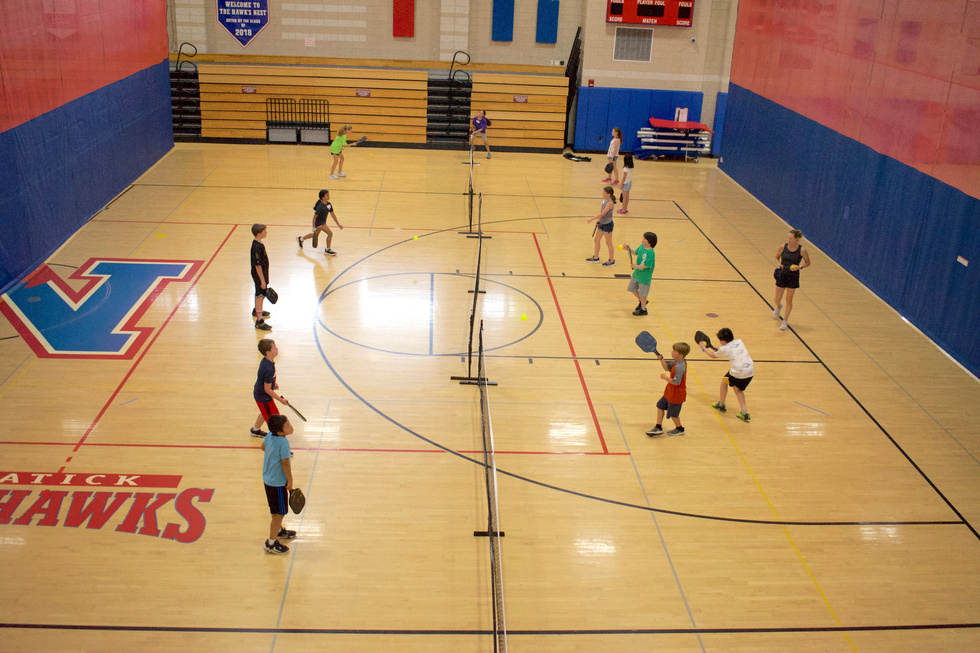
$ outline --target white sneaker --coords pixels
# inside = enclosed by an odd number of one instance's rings
[[[779,328],[782,330],[788,330],[788,324],[786,320],[784,318],[784,321],[783,319]]]
[[[339,172],[337,173],[338,177],[344,177],[348,176],[346,174],[342,172]]]
[[[773,314],[773,319],[778,320],[780,319],[780,315],[781,304],[774,309]]]
[[[337,175],[333,174],[329,176],[329,179],[338,179],[339,177]]]

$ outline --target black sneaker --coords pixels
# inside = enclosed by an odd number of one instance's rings
[[[271,545],[266,541],[264,547],[266,554],[281,555],[288,553],[289,548],[283,545],[277,540]]]
[[[678,427],[667,432],[667,436],[682,436],[686,434],[684,427]]]
[[[266,311],[262,311],[262,317],[264,318],[266,317],[270,317],[270,313]],[[256,313],[255,309],[253,309],[251,315],[254,319],[256,317]]]
[[[289,540],[294,539],[297,535],[296,531],[288,530],[284,528],[281,528],[277,535],[278,539]]]
[[[591,257],[586,259],[587,262],[597,262],[600,260],[599,257],[595,256],[596,257]]]
[[[337,254],[334,250],[330,249],[325,249],[324,251],[327,256],[337,256]]]
[[[654,436],[661,435],[664,433],[663,429],[661,425],[657,425],[646,432],[646,435],[653,437]]]
[[[252,437],[260,438],[264,438],[268,433],[254,427],[250,429],[250,433]]]
[[[601,265],[607,267],[615,265],[615,261],[610,259],[603,263]]]
[[[255,325],[255,328],[260,330],[267,331],[272,330],[272,327],[264,322],[264,320],[258,320]]]
[[[642,304],[640,303],[639,302],[635,310],[640,310],[642,308]]]
[[[302,237],[297,237],[298,245],[301,250],[303,247],[303,241]]]
[[[637,308],[639,309],[634,310],[632,314],[635,316],[644,316],[648,315],[648,313],[647,309]]]

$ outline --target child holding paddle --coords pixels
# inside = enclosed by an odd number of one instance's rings
[[[699,341],[699,345],[704,353],[713,358],[727,357],[730,361],[730,369],[721,382],[719,401],[711,404],[713,408],[723,413],[727,411],[725,403],[728,387],[732,387],[742,411],[735,416],[745,422],[750,422],[750,417],[747,408],[744,392],[754,376],[754,364],[746,348],[741,340],[735,339],[732,331],[728,328],[722,328],[716,334],[722,346],[716,349],[712,347],[710,341]]]
[[[627,290],[633,294],[640,301],[633,312],[633,316],[644,316],[648,314],[647,307],[647,299],[652,279],[652,274],[655,267],[655,256],[654,249],[658,241],[657,235],[652,232],[644,232],[641,245],[635,250],[636,258],[635,263],[631,263],[632,273]],[[629,251],[629,245],[623,246]]]
[[[289,491],[293,489],[293,481],[291,469],[291,451],[287,438],[293,431],[293,427],[284,415],[271,415],[268,420],[270,432],[266,436],[261,448],[264,452],[263,477],[271,518],[269,537],[265,543],[264,549],[267,554],[282,555],[290,550],[278,540],[289,540],[296,537],[296,532],[285,529],[282,523],[285,516],[288,512]]]
[[[675,428],[666,433],[670,436],[685,435],[685,429],[680,420],[679,415],[682,405],[686,398],[686,372],[687,366],[685,358],[690,351],[690,347],[686,342],[674,343],[671,354],[672,361],[665,360],[663,356],[658,356],[665,373],[661,374],[661,379],[666,380],[667,384],[663,395],[657,404],[657,424],[645,434],[652,437],[663,434],[662,422],[665,415],[674,421]]]
[[[278,387],[274,360],[279,352],[275,342],[271,339],[264,339],[258,342],[258,350],[263,357],[258,369],[256,381],[253,390],[253,397],[259,409],[260,413],[250,431],[252,437],[264,437],[268,434],[260,429],[264,421],[268,423],[271,416],[280,414],[272,398],[287,406],[289,401],[276,392]]]
[[[348,145],[347,139],[347,135],[353,132],[352,125],[346,124],[338,130],[338,134],[331,144],[330,149],[332,155],[333,161],[331,169],[330,179],[336,179],[347,176],[343,171],[344,156],[342,152],[343,148],[349,146],[356,146],[362,140]]]
[[[609,259],[601,265],[606,266],[611,266],[615,264],[612,236],[614,226],[613,215],[613,209],[616,202],[614,192],[611,186],[606,186],[603,190],[603,202],[599,214],[586,222],[598,221],[594,233],[594,253],[592,257],[585,259],[589,262],[598,262],[601,239],[605,237],[609,255]]]

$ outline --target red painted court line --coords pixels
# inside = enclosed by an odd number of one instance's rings
[[[531,233],[540,258],[564,333],[572,356],[575,357],[574,362],[577,373],[596,428],[601,445],[604,454],[608,454],[609,452],[603,436],[599,422],[578,359],[563,316],[553,283],[540,247],[536,234]]]
[[[234,225],[212,256],[202,268],[198,276],[188,287],[185,293],[175,306],[164,322],[155,332],[129,370],[107,401],[90,426],[75,445],[73,452],[77,452],[94,429],[142,360],[176,313],[182,305],[185,300],[233,234],[238,225]],[[64,467],[58,472],[63,471]]]
[[[123,443],[83,443],[87,447],[153,448],[191,449],[218,450],[254,450],[259,449],[259,445],[216,445],[180,444]],[[291,450],[314,451],[348,452],[387,453],[449,453],[439,448],[425,449],[351,448],[313,447],[291,446]],[[500,455],[546,455],[567,456],[616,455],[629,456],[630,452],[560,451],[494,451]],[[28,445],[77,447],[81,445],[68,442],[37,442],[15,441],[0,441],[0,446],[7,445]],[[459,450],[455,453],[468,454],[482,454],[483,450]]]

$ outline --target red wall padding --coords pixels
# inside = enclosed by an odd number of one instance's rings
[[[847,2],[740,0],[731,81],[762,96],[980,199],[980,2],[968,0],[936,0],[929,2],[858,0]]]
[[[415,8],[415,0],[393,0],[393,36],[398,37],[414,37]]]
[[[0,1],[0,131],[8,130],[91,92],[159,63],[168,57],[168,50],[165,3],[127,0],[74,0],[67,2],[36,0]]]

